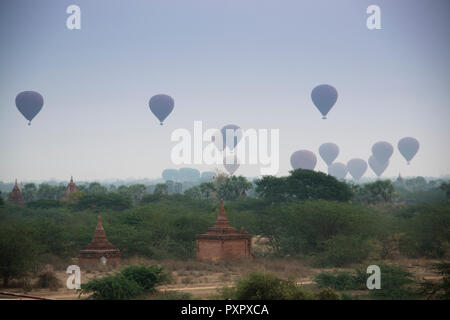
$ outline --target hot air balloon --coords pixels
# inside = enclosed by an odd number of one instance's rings
[[[342,163],[337,162],[332,164],[328,167],[328,174],[333,176],[338,179],[345,179],[345,177],[347,174],[348,170],[346,165]]]
[[[331,86],[326,84],[321,85],[317,86],[312,90],[311,95],[312,100],[317,109],[322,113],[322,119],[326,119],[326,116],[332,107],[333,107],[337,100],[338,94],[335,88]]]
[[[200,178],[200,174],[199,170],[192,168],[180,168],[178,171],[179,177],[179,181],[186,182],[197,182]]]
[[[242,131],[240,127],[236,125],[232,124],[228,124],[221,129],[222,139],[223,148],[224,150],[227,146],[230,150],[233,150],[239,142],[242,137]]]
[[[28,125],[30,125],[33,118],[39,113],[43,106],[44,101],[42,96],[38,92],[32,91],[23,91],[16,96],[15,102],[18,109],[22,114],[29,122]]]
[[[358,180],[363,176],[367,169],[367,164],[365,160],[359,158],[355,158],[350,160],[347,162],[347,167],[348,171],[352,177],[356,180]]]
[[[229,155],[229,156],[224,157],[223,163],[225,168],[231,176],[232,175],[238,170],[238,169],[240,165],[239,160],[237,157],[238,156],[233,156]]]
[[[388,161],[384,163],[380,163],[373,155],[371,155],[368,160],[370,166],[373,172],[379,177],[381,176],[388,166],[389,164],[389,159]]]
[[[398,149],[402,155],[407,161],[407,162],[409,166],[411,159],[415,156],[419,149],[419,144],[418,140],[412,137],[407,137],[400,139],[398,143]]]
[[[215,132],[211,135],[211,140],[210,140],[214,145],[217,149],[217,150],[222,151],[224,148],[223,144],[223,140],[221,130],[217,129],[213,131]]]
[[[172,181],[178,181],[179,175],[179,173],[177,169],[166,169],[162,171],[162,176],[165,181],[171,180]]]
[[[388,142],[382,141],[380,141],[375,143],[372,147],[372,155],[376,158],[378,162],[382,163],[386,163],[389,160],[393,153],[393,146]]]
[[[294,170],[298,169],[313,170],[315,168],[317,161],[316,155],[312,152],[308,150],[300,150],[293,153],[290,158],[291,165]]]
[[[159,119],[160,123],[160,125],[163,125],[163,122],[172,111],[174,108],[174,101],[170,96],[163,94],[159,94],[154,96],[150,99],[149,104],[150,109],[155,116]]]
[[[334,143],[323,143],[319,148],[319,153],[322,158],[329,167],[337,157],[339,153],[339,147]]]

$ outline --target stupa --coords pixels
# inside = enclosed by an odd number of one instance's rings
[[[25,204],[19,187],[17,183],[17,178],[15,181],[15,184],[12,191],[9,196],[8,201],[13,204],[21,206],[24,206]]]
[[[70,194],[78,191],[78,189],[76,185],[73,181],[73,177],[72,175],[69,184],[68,184],[66,189],[65,196],[63,197],[67,198]]]
[[[197,259],[209,259],[213,260],[235,258],[251,257],[251,242],[252,236],[245,231],[243,226],[239,232],[236,228],[230,226],[230,223],[226,216],[223,201],[221,199],[218,217],[213,227],[209,227],[204,234],[197,235]]]
[[[101,222],[101,218],[102,217],[98,216],[97,224],[92,241],[88,244],[84,250],[80,250],[78,258],[79,258],[79,265],[114,264],[119,264],[121,255],[119,249],[115,248],[115,246],[107,240],[105,232]]]

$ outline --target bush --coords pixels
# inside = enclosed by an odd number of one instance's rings
[[[319,288],[331,288],[335,290],[341,291],[346,290],[354,290],[358,289],[358,285],[354,276],[349,272],[344,271],[339,273],[335,275],[331,273],[325,272],[319,274],[314,277],[314,281],[315,281]]]
[[[144,264],[140,266],[130,266],[122,270],[121,273],[126,278],[135,282],[139,285],[147,292],[154,291],[155,287],[160,284],[167,282],[169,279],[169,275],[163,273],[163,268],[155,265],[148,266],[147,268]]]
[[[271,245],[280,255],[316,255],[318,264],[333,266],[340,266],[352,263],[359,263],[365,260],[372,248],[369,240],[376,232],[379,222],[379,214],[355,205],[328,201],[318,200],[294,203],[281,207],[271,207],[266,210],[270,210],[261,221],[261,235],[269,239]]]
[[[313,294],[304,290],[292,281],[280,279],[273,274],[262,272],[253,272],[238,281],[235,288],[229,288],[227,287],[223,288],[221,293],[223,298],[237,300],[298,300],[313,299]]]
[[[42,273],[38,276],[38,280],[35,287],[40,288],[47,288],[51,290],[57,290],[61,287],[62,287],[61,281],[58,279],[53,271],[47,271]]]
[[[439,274],[443,276],[442,280],[437,282],[430,281],[426,280],[420,284],[419,294],[427,299],[450,300],[450,263],[439,263],[433,265],[433,269]]]
[[[367,259],[372,249],[372,247],[369,241],[359,236],[352,236],[338,235],[324,242],[324,249],[322,253],[320,253],[317,259],[317,263],[321,266],[327,266],[340,267],[352,264],[362,263]]]
[[[163,269],[154,265],[147,267],[142,265],[140,266],[130,266],[115,274],[104,277],[105,278],[91,280],[86,284],[82,284],[79,291],[80,295],[92,293],[89,299],[110,300],[118,300],[133,299],[148,293],[154,292],[156,285],[166,282],[169,279],[167,274],[163,274]]]
[[[444,258],[450,251],[450,221],[450,206],[447,204],[429,204],[425,205],[419,205],[411,207],[400,214],[407,219],[404,228],[406,235],[400,240],[400,250],[407,255],[413,257],[425,256],[432,258]]]
[[[393,300],[414,299],[418,297],[416,288],[414,287],[415,281],[413,275],[400,266],[394,265],[382,264],[380,265],[381,277],[381,289],[373,289],[369,291],[369,296],[375,299],[389,300]],[[357,281],[361,285],[365,287],[368,276],[365,269],[358,269],[356,277]]]
[[[82,284],[80,290],[78,290],[80,296],[84,294],[91,294],[88,299],[107,300],[126,300],[136,298],[144,293],[144,289],[137,283],[127,278],[121,274],[117,274],[113,275],[110,275],[100,279],[94,279],[85,284]]]
[[[317,296],[319,300],[340,300],[340,298],[338,294],[331,288],[326,288],[322,290],[321,290]]]

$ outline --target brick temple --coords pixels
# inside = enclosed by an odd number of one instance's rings
[[[72,175],[69,184],[67,186],[65,194],[65,198],[69,197],[70,194],[76,192],[78,192],[78,189],[76,185],[73,181],[73,177]]]
[[[115,246],[107,240],[104,228],[103,228],[100,215],[98,217],[97,224],[92,241],[88,244],[84,250],[80,250],[78,258],[79,258],[79,265],[115,264],[119,264],[121,255],[119,249],[115,248]]]
[[[233,258],[251,257],[251,242],[252,236],[245,231],[243,226],[239,232],[236,228],[230,226],[230,223],[226,216],[223,201],[221,199],[218,217],[213,227],[208,227],[206,234],[201,234],[196,236],[197,244],[197,259],[209,259],[213,260]]]
[[[17,183],[17,178],[15,181],[15,184],[12,191],[9,196],[8,201],[13,204],[21,206],[24,206],[25,204],[19,187]]]

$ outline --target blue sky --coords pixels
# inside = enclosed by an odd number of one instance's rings
[[[193,129],[194,120],[203,120],[204,126],[219,128],[231,122],[245,128],[280,128],[280,175],[287,174],[290,169],[289,156],[298,149],[309,149],[318,155],[316,170],[326,171],[326,164],[319,158],[318,149],[323,142],[335,142],[341,149],[337,162],[345,162],[354,157],[369,158],[372,144],[380,140],[390,141],[396,147],[385,176],[408,175],[438,176],[450,173],[449,85],[450,81],[449,1],[392,1],[273,1],[205,1],[138,0],[122,1],[40,1],[7,0],[0,2],[0,180],[68,179],[70,175],[83,180],[136,177],[158,178],[164,168],[172,167],[169,154],[175,143],[170,141],[170,133],[177,128]],[[15,96],[23,90],[36,90],[44,96],[44,106],[30,127],[14,105]],[[339,99],[324,121],[311,102],[310,93],[315,86],[326,82],[338,88]],[[148,108],[148,98],[159,93],[170,94],[176,102],[174,111],[161,127]],[[396,148],[397,140],[411,135],[420,141],[421,148],[409,167]],[[366,8],[372,4],[380,5],[382,30],[368,30]],[[66,9],[71,3],[81,7],[81,30],[68,30]],[[258,176],[259,167],[243,165],[236,174]],[[193,166],[202,171],[215,168],[206,166]],[[374,176],[369,169],[365,176]]]

